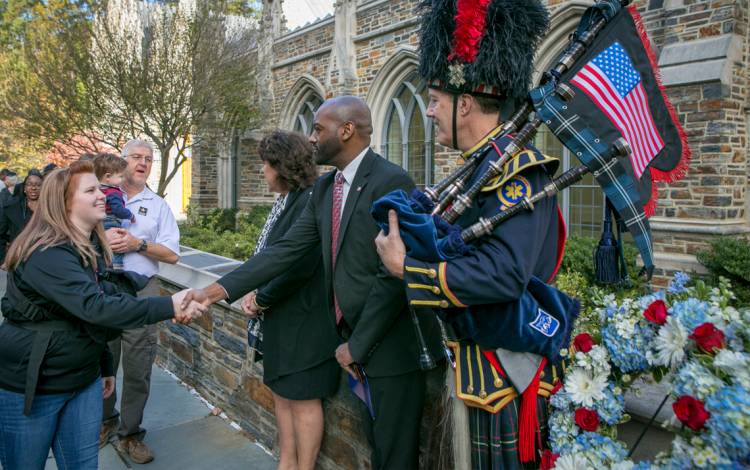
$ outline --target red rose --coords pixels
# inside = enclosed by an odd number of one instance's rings
[[[552,453],[550,449],[546,449],[543,453],[541,457],[540,470],[550,470],[554,468],[555,463],[560,454]]]
[[[689,337],[690,339],[694,340],[700,349],[705,352],[710,354],[714,353],[716,349],[720,349],[724,346],[725,336],[723,332],[715,327],[712,323],[706,322],[696,328]]]
[[[697,431],[703,428],[706,421],[710,416],[709,412],[705,410],[704,404],[700,401],[690,396],[685,395],[678,398],[673,404],[673,410],[677,418],[685,425],[694,431]]]
[[[666,304],[661,300],[656,300],[649,305],[643,313],[644,317],[650,322],[660,325],[666,324],[666,319],[668,314]]]
[[[598,413],[594,410],[589,409],[585,408],[578,408],[575,412],[575,422],[582,430],[587,431],[594,432],[597,430],[599,423],[599,418]]]
[[[581,352],[588,353],[592,348],[594,344],[593,338],[587,333],[581,333],[574,338],[574,346],[576,350]]]

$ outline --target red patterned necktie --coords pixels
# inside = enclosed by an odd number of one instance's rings
[[[337,248],[341,217],[341,211],[343,204],[343,192],[345,179],[342,172],[338,172],[335,177],[335,183],[333,189],[332,218],[332,234],[331,243],[332,265],[332,269],[335,268],[336,262]],[[342,318],[342,312],[338,303],[334,289],[334,300],[336,324],[340,322]]]

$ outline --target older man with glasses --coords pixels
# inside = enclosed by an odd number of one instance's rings
[[[142,296],[158,295],[159,290],[155,275],[158,271],[158,262],[175,263],[179,260],[179,230],[172,212],[164,200],[148,188],[146,183],[153,165],[153,148],[150,143],[138,139],[127,142],[121,153],[128,163],[122,188],[126,206],[135,216],[135,224],[125,220],[122,228],[112,228],[106,232],[113,252],[124,254],[123,263],[125,271],[132,271],[150,278],[149,284],[137,295]],[[144,410],[149,394],[151,372],[156,353],[157,333],[155,324],[143,327],[124,331],[121,338],[110,343],[110,347],[115,357],[115,372],[122,355],[123,379],[120,415],[115,408],[116,392],[104,402],[104,421],[100,437],[100,446],[105,445],[116,429],[119,417],[119,434],[118,450],[140,465],[154,460],[153,453],[143,441],[145,430],[141,427]]]

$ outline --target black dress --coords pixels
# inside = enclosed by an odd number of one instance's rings
[[[295,400],[304,400],[322,398],[333,395],[338,387],[341,369],[334,357],[334,353],[339,341],[327,300],[320,245],[316,245],[293,269],[258,289],[257,304],[270,307],[264,312],[263,337],[263,359],[264,383],[280,397]],[[282,239],[302,212],[310,197],[311,188],[289,193],[284,208],[267,236],[266,247],[270,246]]]

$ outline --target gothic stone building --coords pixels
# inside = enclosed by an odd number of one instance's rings
[[[641,0],[637,2],[657,54],[665,85],[688,135],[694,156],[687,177],[679,182],[660,186],[657,212],[651,220],[655,236],[656,266],[664,270],[698,269],[694,254],[714,235],[747,233],[748,73],[748,2],[741,0]],[[437,181],[457,163],[456,155],[434,144],[432,124],[425,116],[426,90],[416,73],[419,24],[413,0],[337,0],[334,14],[292,31],[284,31],[280,0],[264,3],[264,31],[259,48],[259,84],[265,129],[277,127],[309,133],[313,112],[325,98],[342,94],[354,94],[363,97],[372,109],[374,121],[373,148],[387,159],[404,166],[420,185]],[[193,194],[190,204],[202,210],[218,207],[246,208],[270,198],[265,189],[255,148],[260,130],[226,141],[209,141],[196,151],[192,162]],[[602,216],[602,193],[590,179],[579,184],[560,198],[571,233],[598,237]],[[537,70],[545,70],[560,53],[584,9],[593,2],[585,0],[547,0],[552,13],[550,33],[538,51]],[[565,167],[575,163],[568,152],[550,135],[542,130],[536,144],[547,154],[561,156]]]
[[[257,47],[259,96],[265,128],[229,139],[207,132],[192,157],[192,206],[204,211],[219,207],[247,209],[255,204],[271,202],[272,194],[267,194],[256,149],[262,132],[275,127],[309,133],[313,113],[325,98],[342,94],[361,95],[372,109],[374,121],[373,148],[385,157],[405,167],[420,185],[436,181],[456,165],[456,154],[434,145],[432,124],[425,117],[425,86],[415,74],[418,22],[415,12],[416,0],[337,0],[335,14],[293,31],[284,31],[280,0],[265,0],[261,37]],[[689,137],[694,156],[688,174],[682,181],[659,188],[659,204],[651,225],[655,233],[656,263],[661,270],[698,269],[694,255],[712,236],[747,233],[748,139],[748,0],[639,0],[637,4],[645,21],[660,64],[665,85]],[[267,446],[274,447],[275,430],[272,399],[258,371],[248,366],[244,315],[218,305],[196,324],[188,328],[169,324],[160,331],[160,358],[165,365],[216,403]],[[368,451],[352,396],[343,384],[336,397],[326,401],[326,433],[319,463],[321,468],[369,468]],[[590,179],[571,189],[560,200],[572,234],[599,236],[603,202],[600,191]],[[545,70],[560,53],[590,0],[548,0],[552,13],[552,27],[539,52],[537,70]],[[433,431],[442,380],[438,369],[432,376],[423,429]],[[545,153],[562,157],[565,167],[575,164],[570,155],[549,133],[541,132],[536,143]],[[423,468],[438,468],[429,458],[436,452],[424,452]],[[425,448],[435,449],[432,432],[425,432]]]

